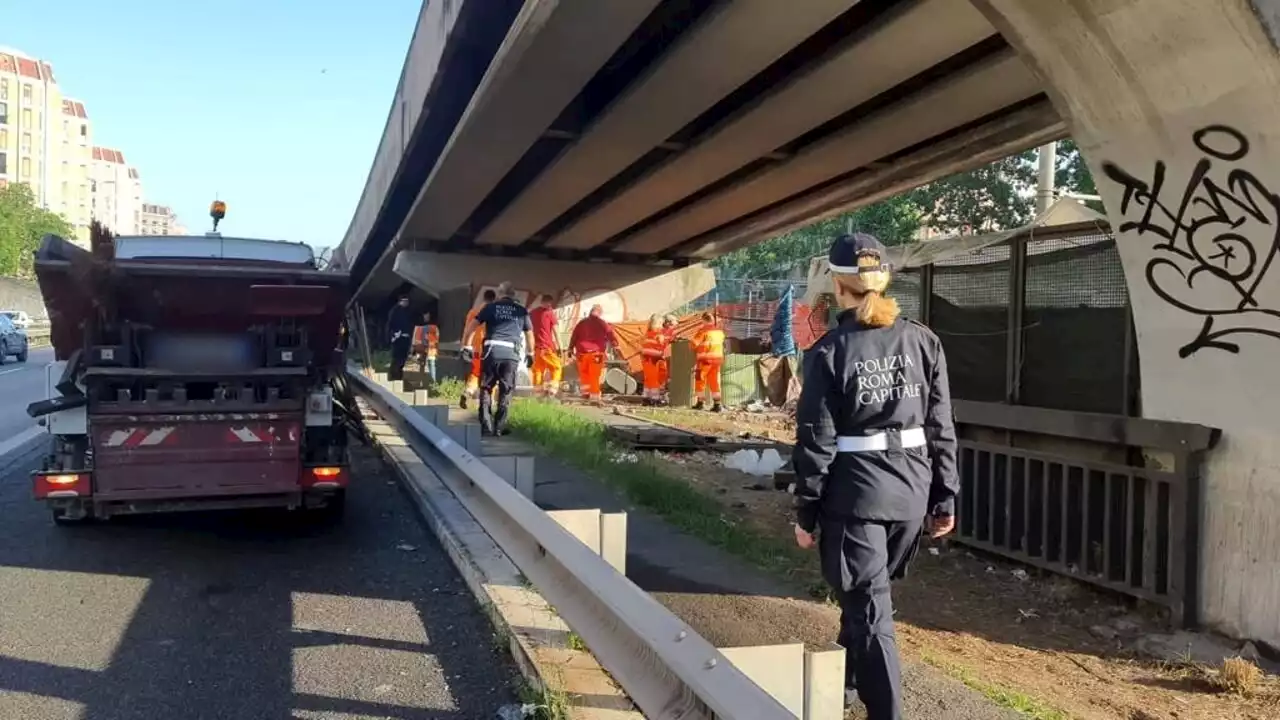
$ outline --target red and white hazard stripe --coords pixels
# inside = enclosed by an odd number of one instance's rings
[[[175,428],[171,427],[147,428],[133,428],[114,430],[107,436],[103,445],[108,448],[123,447],[127,448],[156,446],[164,443],[172,434]]]
[[[245,426],[240,428],[232,427],[228,429],[232,439],[244,443],[258,443],[267,441],[271,439],[269,435],[265,433],[260,434],[256,432],[251,428]]]

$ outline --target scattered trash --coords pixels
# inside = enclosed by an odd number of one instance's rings
[[[1020,581],[1025,581],[1029,579],[1029,575],[1025,569],[1018,568],[1011,571],[1012,576],[1016,579]]]
[[[1020,616],[1019,621],[1027,619],[1032,619],[1039,618],[1038,612],[1034,609],[1019,609],[1018,611]]]
[[[988,574],[995,574],[996,572],[995,568],[991,566],[987,566],[985,572]]]
[[[751,475],[771,477],[788,462],[773,448],[769,448],[761,453],[750,449],[739,450],[727,456],[724,460],[724,467],[744,472]]]
[[[1114,628],[1098,625],[1096,625],[1089,628],[1090,633],[1102,640],[1110,641],[1116,639],[1119,634]]]
[[[536,717],[538,707],[535,704],[517,704],[506,705],[499,708],[496,714],[497,720],[521,720],[525,718],[529,718]]]
[[[939,556],[940,552],[939,548],[935,547],[929,547],[928,550],[929,554],[933,556]]]
[[[417,550],[416,546],[408,544],[400,544],[395,547],[399,550],[406,552],[413,552]]]
[[[747,404],[744,408],[745,411],[751,413],[761,413],[765,411],[766,407],[758,401],[754,401]]]
[[[620,464],[625,463],[634,463],[638,462],[639,458],[638,454],[634,453],[620,453],[614,457],[613,461]]]

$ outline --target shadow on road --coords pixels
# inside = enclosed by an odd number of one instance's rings
[[[13,693],[63,699],[82,706],[81,720],[330,718],[336,714],[404,719],[486,718],[510,699],[512,671],[494,652],[491,631],[446,555],[426,533],[372,451],[357,447],[356,474],[344,524],[328,527],[279,512],[197,514],[127,518],[76,528],[55,528],[41,507],[27,499],[25,477],[12,472],[0,480],[0,583],[0,616],[19,617],[23,629],[0,627],[0,709]],[[108,661],[95,668],[91,649],[118,634]],[[30,720],[47,718],[31,700]]]

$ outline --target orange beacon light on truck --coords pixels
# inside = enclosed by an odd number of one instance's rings
[[[210,216],[213,220],[213,231],[216,232],[219,222],[226,216],[226,205],[224,201],[216,200],[210,205]]]

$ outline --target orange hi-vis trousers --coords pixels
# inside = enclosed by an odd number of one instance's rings
[[[468,373],[465,382],[465,391],[473,396],[478,393],[482,369],[482,359],[480,353],[474,353]]]
[[[704,392],[709,390],[713,400],[721,400],[721,370],[723,363],[723,358],[713,358],[700,358],[696,361],[694,378],[695,382],[695,395],[701,399]]]
[[[644,395],[651,398],[657,398],[661,396],[666,386],[668,378],[667,362],[664,358],[653,356],[642,356],[642,368]]]
[[[593,400],[600,399],[602,395],[601,381],[605,365],[605,356],[603,352],[577,354],[576,363],[583,395]]]
[[[563,365],[559,354],[553,349],[539,350],[535,356],[531,372],[533,385],[536,389],[540,389],[551,395],[557,394],[561,381]]]

